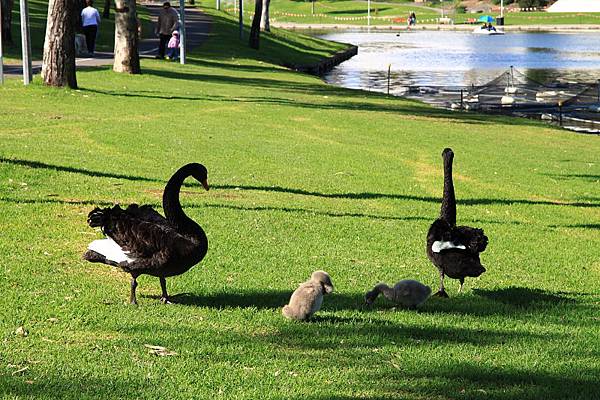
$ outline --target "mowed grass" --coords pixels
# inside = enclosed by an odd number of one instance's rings
[[[2,398],[79,399],[83,398],[388,399],[596,399],[599,391],[600,166],[598,137],[571,133],[522,120],[443,112],[417,103],[381,95],[328,87],[315,77],[292,73],[269,62],[328,50],[289,33],[283,41],[274,32],[268,45],[278,55],[250,51],[236,43],[235,24],[217,15],[210,40],[192,54],[190,66],[144,59],[142,76],[116,75],[106,68],[78,73],[79,91],[48,89],[37,83],[25,89],[15,78],[0,89],[0,281],[3,285],[0,300],[0,393]],[[211,192],[190,181],[180,196],[185,212],[204,227],[211,243],[206,259],[185,274],[167,281],[176,304],[160,305],[158,279],[140,277],[139,307],[128,305],[129,276],[107,266],[86,263],[80,258],[90,240],[102,237],[86,225],[86,215],[93,207],[136,202],[160,206],[160,196],[168,176],[186,162],[201,162],[208,167]],[[489,270],[479,278],[467,280],[464,294],[457,294],[457,281],[446,282],[451,299],[431,299],[417,312],[398,309],[381,299],[370,309],[363,306],[363,294],[377,282],[413,278],[437,288],[437,272],[425,256],[424,234],[439,211],[442,188],[441,150],[447,146],[454,148],[459,222],[484,228],[491,242],[482,259]],[[279,313],[292,291],[317,268],[330,272],[336,288],[313,323],[293,323]],[[145,345],[163,346],[174,355],[153,355]]]
[[[288,22],[304,24],[336,24],[367,25],[367,2],[363,0],[323,0],[314,2],[314,14],[311,1],[287,0],[272,0],[270,8],[270,14],[272,22]],[[410,12],[416,12],[418,25],[423,24],[435,24],[442,13],[439,4],[428,6],[412,2],[402,1],[371,1],[371,25],[406,25],[406,18]],[[505,25],[584,25],[595,25],[600,24],[600,13],[551,13],[541,12],[505,12]],[[445,3],[444,10],[444,15],[451,18],[455,24],[462,24],[478,18],[484,14],[462,13],[456,13],[452,7]],[[245,20],[250,21],[254,10],[254,1],[244,1]],[[232,1],[222,1],[222,8],[233,14],[235,10]],[[215,7],[215,2],[211,0],[200,0],[205,7]],[[490,14],[497,17],[500,12],[494,12]]]

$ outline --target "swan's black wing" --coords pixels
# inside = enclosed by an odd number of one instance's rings
[[[452,234],[452,238],[455,243],[459,243],[465,246],[467,250],[473,253],[479,253],[483,252],[486,248],[488,243],[488,238],[484,233],[483,229],[475,228],[467,226],[459,226],[454,228]]]
[[[121,267],[127,271],[151,269],[155,267],[164,266],[183,252],[190,246],[190,240],[178,233],[170,224],[151,222],[140,217],[134,213],[121,209],[118,205],[111,208],[95,209],[88,215],[88,222],[91,227],[101,227],[103,232],[117,243],[123,251],[128,253],[128,257],[136,260]],[[142,211],[142,215],[154,219],[156,218],[151,213]]]
[[[144,205],[140,206],[136,204],[132,204],[127,207],[128,208],[124,211],[131,216],[138,219],[142,221],[150,222],[161,225],[169,225],[169,223],[166,218],[165,218],[151,207],[148,205]]]

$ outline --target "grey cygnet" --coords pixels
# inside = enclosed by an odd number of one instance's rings
[[[286,318],[305,321],[311,318],[313,314],[320,309],[323,301],[323,295],[332,293],[334,289],[330,276],[324,271],[316,271],[311,274],[311,279],[303,283],[295,290],[290,299],[289,304],[283,307],[282,313]]]
[[[431,288],[415,280],[402,280],[395,284],[393,288],[390,288],[386,283],[381,283],[377,285],[365,295],[365,300],[368,305],[372,305],[381,292],[384,296],[384,297],[393,302],[401,305],[410,309],[414,309],[425,302],[431,293]]]

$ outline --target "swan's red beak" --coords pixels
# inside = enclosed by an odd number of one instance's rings
[[[203,180],[202,179],[201,183],[204,188],[204,189],[208,191],[209,189],[209,185],[207,179]]]

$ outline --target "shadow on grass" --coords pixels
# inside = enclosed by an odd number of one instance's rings
[[[107,374],[104,378],[86,376],[82,377],[47,374],[34,379],[31,372],[23,376],[0,376],[0,394],[14,398],[41,398],[64,399],[110,399],[139,398],[139,393],[149,386],[142,378],[125,379],[117,377],[113,374]],[[69,368],[71,373],[76,373],[82,376],[88,373],[83,370],[77,370],[75,365]]]
[[[553,178],[556,179],[564,180],[579,179],[590,182],[599,182],[600,180],[600,175],[588,174],[543,174]]]
[[[375,104],[371,102],[347,101],[337,101],[305,102],[294,99],[272,97],[247,97],[185,96],[168,96],[156,94],[101,90],[88,88],[81,88],[81,90],[100,94],[115,96],[171,100],[176,99],[192,101],[240,102],[283,105],[310,109],[349,110],[355,110],[371,112],[387,112],[397,114],[443,119],[464,123],[481,124],[502,124],[520,126],[540,126],[538,122],[521,118],[499,117],[481,114],[471,113],[453,112],[424,105],[415,101],[392,97],[381,94],[367,93],[360,90],[345,89],[323,84],[311,84],[266,78],[246,77],[237,77],[229,75],[217,75],[145,68],[143,73],[164,78],[207,82],[240,86],[251,86],[263,89],[273,88],[289,92],[320,96],[319,101],[325,96],[348,98],[355,97],[363,99],[367,97],[374,99],[378,97],[388,99],[393,104]]]
[[[82,168],[70,167],[44,163],[43,162],[26,160],[5,158],[6,157],[0,157],[0,163],[3,163],[22,166],[34,169],[42,169],[73,173],[81,174],[94,177],[121,179],[137,181],[158,182],[163,182],[162,180],[130,175],[97,171],[90,170]]]
[[[539,289],[534,289],[519,287],[510,287],[494,290],[472,289],[473,296],[449,293],[451,297],[447,299],[432,297],[421,307],[420,312],[435,314],[449,314],[479,316],[481,317],[499,315],[509,318],[534,313],[538,314],[545,313],[549,319],[556,320],[560,323],[566,323],[561,319],[566,315],[571,315],[588,309],[589,305],[578,302],[574,297],[579,296],[586,296],[590,294],[580,293],[552,292]]]
[[[74,205],[97,206],[112,206],[116,203],[99,200],[87,200],[65,199],[48,198],[32,199],[20,199],[14,198],[0,197],[0,202],[19,204],[53,204]]]
[[[203,295],[198,295],[190,293],[182,293],[171,296],[172,303],[192,306],[214,308],[218,309],[237,308],[278,309],[282,307],[288,303],[293,290],[267,290],[263,291],[237,292],[226,292]],[[324,309],[331,310],[350,310],[361,309],[364,302],[362,294],[341,294],[337,293],[327,297]]]
[[[558,400],[571,399],[588,400],[597,399],[600,392],[600,382],[597,378],[599,371],[593,366],[571,369],[562,372],[554,372],[553,366],[549,365],[524,369],[516,367],[508,363],[501,367],[479,363],[448,361],[440,365],[429,365],[425,362],[417,371],[403,368],[399,371],[390,370],[367,373],[367,379],[374,379],[381,384],[380,390],[389,394],[410,391],[416,394],[428,393],[430,397],[472,399],[488,399],[507,400],[511,399],[530,400]],[[403,383],[407,379],[414,384],[409,386]]]
[[[367,11],[363,8],[359,9],[350,9],[342,10],[326,11],[326,14],[339,15],[359,15],[364,16],[366,12]],[[392,8],[390,7],[380,7],[376,9],[380,12],[384,11],[389,10]],[[374,7],[371,7],[372,10],[374,10]]]
[[[441,203],[441,199],[436,197],[386,193],[363,192],[355,193],[326,193],[301,189],[276,186],[241,185],[211,185],[212,189],[260,191],[285,193],[326,198],[367,200],[372,199],[391,199],[417,201],[437,204]],[[110,178],[137,181],[166,183],[166,179],[158,179],[131,175],[97,171],[81,168],[49,164],[37,161],[14,159],[0,157],[0,162],[35,169],[43,169],[80,174],[93,177]],[[555,202],[544,200],[510,199],[492,199],[481,198],[477,199],[457,199],[457,205],[511,205],[515,204],[536,205],[570,206],[574,207],[591,208],[600,207],[600,202]],[[196,182],[184,183],[185,187],[195,187],[200,185]],[[384,217],[388,219],[412,219],[409,217]],[[343,214],[334,216],[352,216]],[[423,219],[416,216],[414,219]],[[379,216],[371,216],[376,218]]]
[[[346,199],[358,199],[362,200],[369,199],[392,199],[418,201],[437,204],[441,202],[441,198],[426,196],[419,196],[388,193],[374,193],[370,192],[352,193],[323,193],[315,191],[308,191],[303,189],[289,188],[277,186],[232,185],[213,185],[210,187],[219,189],[252,190],[260,191],[288,193],[301,195],[327,198]],[[458,199],[456,204],[463,205],[510,205],[514,204],[541,205],[571,206],[578,207],[600,207],[600,202],[597,204],[582,202],[555,202],[543,200],[509,199],[492,199],[480,198],[478,199]]]
[[[265,211],[273,211],[295,213],[318,215],[336,218],[366,218],[376,220],[400,220],[404,221],[425,220],[429,220],[430,218],[415,216],[392,216],[358,213],[336,212],[328,212],[310,209],[286,207],[262,206],[241,206],[225,204],[204,204],[202,205],[190,205],[187,207],[196,208],[208,208],[227,209],[243,211],[256,211],[260,212]]]
[[[546,291],[539,289],[535,289],[520,287],[510,287],[506,288],[493,290],[477,289],[473,289],[473,294],[498,302],[512,306],[521,308],[544,308],[551,307],[565,303],[575,303],[575,300],[567,296],[563,293],[555,293]]]

